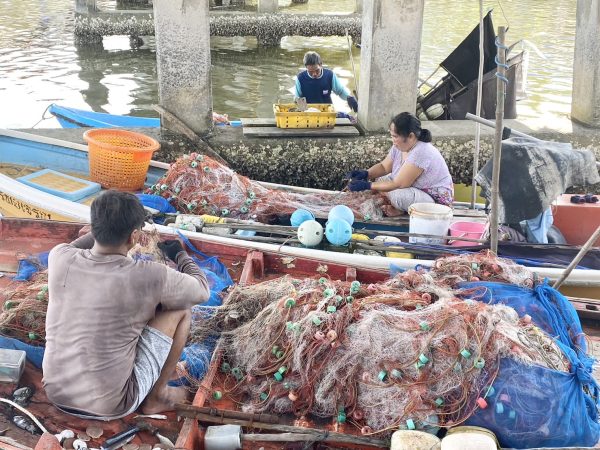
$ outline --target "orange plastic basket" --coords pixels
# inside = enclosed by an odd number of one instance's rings
[[[84,138],[88,142],[90,174],[91,180],[100,183],[103,188],[131,191],[139,190],[143,188],[152,154],[159,149],[160,145],[155,139],[140,133],[117,129],[94,129],[84,132]]]

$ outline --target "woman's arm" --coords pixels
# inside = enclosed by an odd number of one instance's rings
[[[392,170],[392,158],[388,155],[384,160],[374,165],[368,169],[368,179],[375,179],[382,176],[389,174]]]
[[[392,181],[379,181],[371,183],[371,190],[383,192],[388,192],[396,189],[407,188],[411,186],[418,177],[423,173],[423,169],[411,163],[407,162],[404,163],[397,176]],[[371,169],[369,169],[370,174]]]

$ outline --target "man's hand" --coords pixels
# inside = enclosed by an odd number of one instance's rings
[[[368,170],[353,170],[346,174],[346,179],[353,180],[367,180],[368,178]]]
[[[368,190],[372,189],[371,188],[371,182],[364,180],[352,180],[348,185],[348,189],[352,192],[358,192]]]
[[[179,253],[185,250],[179,240],[175,239],[170,240],[166,240],[158,243],[157,246],[168,258],[174,262],[176,262],[176,257],[178,253]]]
[[[351,96],[348,96],[347,101],[347,102],[349,106],[354,112],[358,112],[358,103],[355,97]]]

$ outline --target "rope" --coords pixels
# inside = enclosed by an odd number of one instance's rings
[[[43,121],[49,119],[50,119],[54,116],[49,117],[45,117],[45,115],[48,110],[52,105],[51,104],[46,107],[42,114],[42,118],[30,128],[34,128],[38,125]]]

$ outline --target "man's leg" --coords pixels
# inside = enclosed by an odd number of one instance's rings
[[[153,414],[161,412],[173,410],[176,403],[186,400],[188,393],[187,389],[183,387],[169,387],[167,384],[171,377],[180,358],[188,337],[191,321],[191,310],[159,311],[153,319],[147,325],[159,331],[173,339],[172,346],[158,379],[141,406],[143,414]]]

